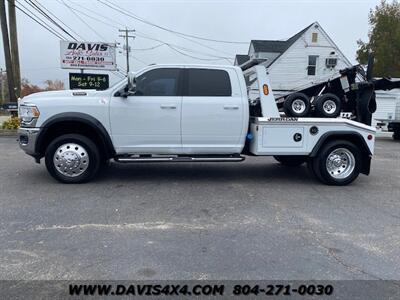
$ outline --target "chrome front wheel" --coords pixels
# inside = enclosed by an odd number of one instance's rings
[[[89,165],[90,159],[86,149],[82,146],[75,143],[66,143],[57,148],[54,154],[53,159],[54,166],[57,171],[65,176],[70,177],[74,177],[79,176],[85,172]]]
[[[90,181],[98,172],[102,158],[98,147],[92,140],[85,136],[78,134],[65,134],[54,139],[47,147],[45,153],[45,160],[46,168],[53,177],[59,181],[65,183],[81,183]]]

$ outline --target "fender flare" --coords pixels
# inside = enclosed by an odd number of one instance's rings
[[[84,113],[74,112],[65,112],[54,115],[48,119],[40,126],[41,130],[36,141],[35,148],[37,153],[40,153],[40,149],[46,135],[49,129],[50,128],[58,123],[64,122],[66,121],[70,122],[74,122],[74,121],[83,123],[93,128],[102,140],[105,147],[107,157],[114,157],[115,153],[114,147],[111,138],[109,134],[101,122],[97,119],[89,115]]]
[[[365,140],[360,133],[353,131],[331,131],[333,132],[328,132],[322,135],[319,140],[314,147],[309,156],[312,158],[316,157],[319,151],[326,141],[332,139],[343,139],[355,143],[360,149],[363,154],[362,157],[362,164],[361,173],[367,175],[370,173],[371,159],[372,154]]]

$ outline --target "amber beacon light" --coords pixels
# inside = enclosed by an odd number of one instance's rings
[[[263,87],[263,92],[265,96],[266,94],[266,97],[269,93],[269,88],[267,84],[264,84]]]

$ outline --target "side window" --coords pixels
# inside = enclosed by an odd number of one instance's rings
[[[136,78],[136,96],[178,96],[178,89],[179,77],[180,69],[176,68],[163,68],[161,69],[157,69],[151,70],[143,74]]]
[[[314,76],[316,75],[316,71],[317,67],[318,56],[314,55],[310,55],[308,58],[308,66],[307,71],[309,76]]]
[[[187,96],[232,96],[232,89],[229,75],[226,71],[222,70],[206,69],[188,69],[188,85]]]

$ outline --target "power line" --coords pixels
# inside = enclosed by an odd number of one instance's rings
[[[72,1],[68,1],[70,2],[77,6],[79,6],[79,8],[95,14],[115,24],[107,23],[103,21],[86,14],[85,15],[88,17],[98,21],[104,24],[106,24],[113,27],[118,29],[120,27],[117,27],[119,26],[121,27],[126,27],[126,24],[124,24],[120,22],[118,22],[118,20],[113,19],[109,17],[89,9],[81,5],[77,2]],[[76,10],[76,11],[82,13],[80,14],[84,14],[81,10]],[[117,26],[114,25],[117,24],[118,26]]]
[[[73,39],[76,40],[76,38],[65,29],[58,23],[53,19],[45,12],[31,0],[25,0],[25,4],[26,3],[31,6],[31,7],[42,15],[52,23],[62,30],[63,32]]]
[[[148,39],[160,42],[169,47],[177,48],[183,51],[195,53],[212,57],[216,58],[214,59],[210,59],[211,60],[226,60],[230,62],[231,63],[232,58],[222,56],[218,56],[202,52],[190,49],[169,43],[164,42],[158,39],[150,37],[141,33],[136,33],[137,36]],[[198,59],[203,60],[208,60],[208,59],[200,58]],[[199,57],[192,56],[192,58],[197,58]]]
[[[248,44],[248,42],[236,41],[219,40],[215,39],[207,38],[195,35],[183,33],[178,31],[167,28],[146,20],[136,15],[131,13],[127,13],[124,9],[113,3],[112,2],[113,6],[109,5],[109,4],[104,2],[101,0],[96,0],[106,6],[107,6],[112,9],[117,11],[125,15],[135,19],[141,22],[160,29],[183,36],[202,40],[212,42],[214,42],[232,44]]]
[[[165,43],[161,43],[159,44],[151,47],[145,48],[132,48],[132,50],[139,51],[146,51],[155,49],[165,45]]]
[[[182,55],[192,58],[205,61],[217,61],[222,59],[214,58],[215,59],[209,58],[202,58],[190,55],[179,50],[170,45],[167,45],[169,48]]]
[[[84,40],[84,38],[82,38],[82,36],[75,31],[74,30],[74,29],[70,27],[66,24],[59,18],[53,13],[39,2],[40,1],[35,0],[37,6],[39,6],[50,15],[52,16],[67,28],[73,33],[81,39]]]
[[[93,28],[82,18],[76,13],[72,7],[67,4],[66,4],[64,0],[58,0],[56,1],[62,4],[68,8],[78,19],[94,32],[101,40],[105,41],[106,39],[101,35]]]
[[[71,6],[69,6],[69,9],[74,11],[79,14],[83,15],[101,23],[114,28],[119,29],[119,27],[114,24],[105,22],[99,19],[81,11],[82,10],[78,10]],[[79,4],[69,1],[75,5],[77,5],[82,9],[83,9],[87,10],[91,12],[91,11],[87,9],[83,6],[80,6]],[[106,17],[99,14],[101,16],[104,18],[106,18]],[[122,24],[121,26],[123,27],[126,26]],[[110,20],[114,22],[116,21]],[[120,24],[119,22],[118,24]]]
[[[13,5],[20,11],[35,22],[61,40],[67,40],[63,36],[54,29],[52,28],[43,20],[22,4],[22,3],[18,2],[20,6],[25,9],[21,9],[17,4]],[[119,70],[115,71],[111,71],[113,74],[121,78],[125,78],[125,74]],[[58,17],[53,14],[52,15],[67,27],[70,29],[68,25],[61,21]],[[52,67],[48,68],[42,68],[45,69],[52,69]],[[75,40],[76,40],[73,36],[69,35]],[[56,26],[59,27],[61,30],[61,26]],[[56,25],[53,21],[52,23]],[[26,13],[29,12],[30,14]],[[50,18],[45,17],[48,19]],[[50,13],[48,10],[47,11]]]
[[[179,48],[184,51],[197,53],[208,56],[215,57],[227,60],[230,64],[232,61],[231,57],[224,57],[202,52],[200,52],[177,45],[160,40],[159,39],[149,38],[146,34],[142,33],[144,38],[152,39],[161,43],[164,45],[171,45],[176,48]],[[81,14],[103,24],[113,27],[118,29],[118,27],[112,24],[103,21],[99,19],[74,8],[70,7],[72,9],[76,11],[76,13]],[[91,13],[106,19],[118,23],[116,24],[120,24],[125,27],[122,23],[116,21],[111,19],[108,17],[103,15],[96,12],[91,11],[84,7],[79,5],[78,3],[72,2],[76,5],[81,9],[83,9],[91,12]],[[189,41],[210,49],[217,52],[224,52],[208,46],[192,40],[188,38],[184,37],[181,37]],[[162,45],[161,44],[158,46],[153,49],[157,48]],[[228,53],[228,54],[233,56],[233,54]],[[150,47],[149,50],[153,48],[154,47]],[[140,31],[136,31],[139,32],[140,34]]]
[[[50,27],[33,13],[33,12],[26,8],[23,4],[19,3],[20,6],[24,8],[24,10],[20,8],[16,3],[15,6],[15,7],[24,14],[45,29],[57,37],[62,40],[66,40],[65,37],[64,37],[52,28]],[[26,12],[27,11],[31,14],[29,14]],[[33,17],[34,16],[36,17]]]
[[[199,42],[194,40],[187,37],[187,35],[181,34],[178,33],[178,32],[163,28],[162,28],[159,26],[150,22],[151,24],[148,23],[146,20],[145,25],[146,24],[154,26],[166,30],[175,34],[176,34],[180,35],[178,36],[188,41],[196,44],[206,48],[212,50],[216,52],[219,52],[230,55],[230,56],[234,56],[233,54],[217,49]],[[133,14],[129,14],[123,11],[122,8],[118,7],[114,2],[113,5],[119,8],[117,9],[116,9],[110,6],[109,4],[101,2],[100,0],[98,0],[98,1],[107,6],[123,14],[135,19],[135,20],[142,19],[139,21],[143,21],[144,22],[145,20],[144,20]]]

